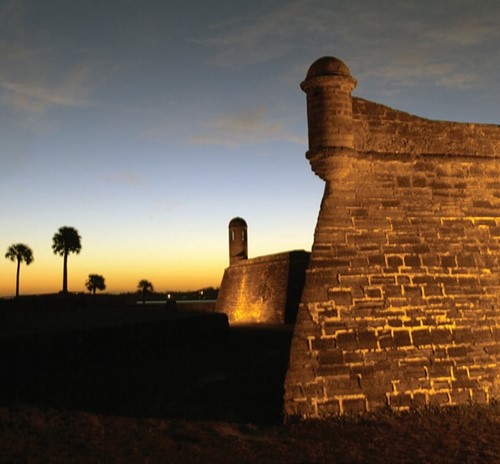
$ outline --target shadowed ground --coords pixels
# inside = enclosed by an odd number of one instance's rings
[[[55,311],[49,307],[25,308],[0,308],[0,463],[55,462],[251,463],[311,463],[463,462],[496,463],[500,455],[500,409],[498,405],[466,407],[447,410],[425,410],[398,416],[388,413],[322,422],[281,425],[283,381],[287,365],[291,331],[290,327],[227,326],[225,316],[202,313],[167,312],[161,307],[152,308],[132,306],[96,307],[87,305],[79,308],[62,307]]]
[[[291,327],[228,326],[226,317],[220,314],[187,312],[168,312],[162,307],[135,306],[112,308],[90,307],[56,311],[3,311],[0,332],[0,360],[3,373],[0,383],[0,393],[5,401],[25,402],[45,406],[127,416],[219,420],[266,423],[280,423],[284,380],[291,337]]]

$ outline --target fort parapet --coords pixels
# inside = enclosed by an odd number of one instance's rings
[[[494,125],[432,121],[352,96],[356,82],[346,65],[336,58],[324,57],[313,63],[301,87],[307,95],[309,142],[308,158],[314,171],[326,183],[293,339],[285,388],[284,414],[286,418],[315,418],[387,408],[402,410],[427,405],[451,405],[472,402],[487,402],[499,396],[500,280],[500,126]]]
[[[255,323],[278,324],[291,323],[295,322],[305,278],[305,273],[309,260],[310,253],[300,250],[290,251],[248,259],[248,247],[247,224],[242,218],[237,217],[231,220],[228,227],[229,235],[229,258],[230,266],[225,270],[215,306],[216,311],[227,314],[230,323]]]
[[[216,311],[226,313],[230,323],[257,323],[278,324],[291,323],[295,322],[302,289],[304,285],[305,272],[310,254],[302,250],[297,250],[259,257],[239,262],[228,267],[225,271],[216,304]]]

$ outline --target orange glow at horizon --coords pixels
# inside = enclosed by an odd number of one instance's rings
[[[220,284],[222,272],[213,274],[196,272],[191,273],[187,272],[170,275],[143,271],[133,276],[116,273],[97,272],[105,278],[106,288],[104,293],[123,293],[136,292],[138,283],[143,277],[153,283],[155,292],[180,291],[188,291],[211,287],[217,288]],[[28,276],[22,269],[20,279],[20,295],[26,295],[56,293],[60,292],[62,287],[62,268],[58,274],[45,276],[41,275]],[[89,292],[84,285],[90,273],[76,271],[72,272],[70,267],[68,274],[68,291],[73,292]],[[15,295],[15,270],[13,270],[11,278],[4,279],[0,285],[0,297],[9,297]]]
[[[86,292],[85,283],[89,274],[94,273],[102,275],[105,279],[106,287],[105,293],[121,293],[137,291],[137,285],[140,279],[148,279],[153,285],[156,292],[175,291],[187,291],[210,287],[219,287],[227,258],[224,256],[221,260],[199,261],[192,258],[179,262],[147,262],[129,259],[114,263],[94,261],[84,258],[82,250],[82,255],[70,255],[68,259],[68,291],[73,292]],[[62,258],[48,255],[44,263],[40,257],[34,263],[28,266],[22,263],[20,274],[20,295],[56,293],[62,289],[62,275],[63,263]],[[0,261],[0,270],[2,277],[0,281],[0,297],[9,297],[15,295],[16,264],[4,259],[5,263]]]

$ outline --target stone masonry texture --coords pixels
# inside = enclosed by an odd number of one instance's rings
[[[297,312],[305,277],[305,273],[309,260],[310,253],[301,250],[297,250],[245,260],[237,261],[226,268],[216,302],[216,311],[227,314],[230,323],[272,323],[279,324],[295,322]]]
[[[483,403],[499,397],[500,281],[500,126],[432,121],[351,96],[356,83],[345,64],[335,58],[325,57],[314,62],[301,86],[307,95],[309,146],[307,156],[315,173],[325,181],[325,190],[316,227],[313,247],[292,342],[289,366],[285,383],[284,415],[286,420],[317,418],[388,408],[398,411],[429,405],[452,405],[473,402]]]

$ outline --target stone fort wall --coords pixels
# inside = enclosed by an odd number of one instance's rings
[[[351,96],[356,83],[345,64],[333,58],[323,58],[313,64],[302,86],[307,95],[309,134],[308,158],[313,169],[326,183],[315,233],[314,242],[293,339],[285,388],[284,414],[286,418],[313,418],[387,408],[401,410],[430,404],[445,405],[488,401],[499,396],[500,282],[500,126],[432,121]]]
[[[230,323],[274,323],[279,324],[295,322],[305,278],[305,273],[309,259],[309,253],[298,250],[237,261],[226,268],[218,295],[215,310],[227,314]]]
[[[405,157],[420,155],[439,155],[483,158],[498,158],[500,154],[500,126],[491,124],[461,123],[429,120],[373,102],[353,96],[352,100],[354,148],[359,152],[371,153],[370,152],[407,155]]]

